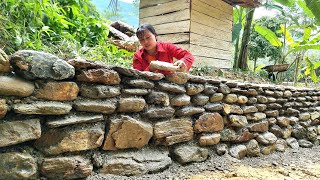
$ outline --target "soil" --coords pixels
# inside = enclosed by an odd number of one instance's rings
[[[126,179],[143,180],[147,179],[158,180],[166,179],[173,180],[183,179],[194,180],[228,179],[236,180],[241,179],[285,179],[287,180],[292,179],[320,179],[320,147],[319,145],[312,148],[305,148],[293,149],[289,148],[284,152],[278,152],[268,155],[263,155],[259,157],[246,157],[240,160],[234,158],[227,154],[222,156],[217,155],[212,149],[209,150],[210,154],[209,158],[203,162],[187,164],[183,166],[177,163],[173,163],[170,167],[162,172],[135,177],[131,177],[108,175],[104,176],[97,174],[87,178],[89,180],[116,179]]]

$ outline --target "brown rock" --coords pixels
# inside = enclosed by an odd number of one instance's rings
[[[193,139],[193,130],[192,123],[190,120],[186,119],[175,119],[173,120],[161,122],[156,123],[154,127],[154,136],[156,144],[169,145],[175,144],[181,142],[189,141]]]
[[[209,146],[217,144],[220,142],[221,136],[220,134],[212,134],[210,135],[205,135],[200,137],[199,140],[199,145],[202,146]]]
[[[91,174],[93,170],[93,165],[89,162],[91,161],[83,158],[84,157],[77,156],[73,156],[75,157],[68,157],[48,158],[44,159],[41,166],[41,174],[50,179],[73,179],[84,178],[90,175],[92,175]]]
[[[34,85],[33,83],[17,77],[1,76],[0,77],[0,95],[9,96],[14,96],[25,97],[29,96],[33,93],[34,89]],[[17,88],[18,87],[20,88]]]
[[[146,103],[144,98],[121,98],[119,102],[118,112],[139,112],[143,110],[146,104]]]
[[[217,93],[213,94],[210,98],[210,102],[218,102],[222,100],[224,96],[222,93]]]
[[[90,69],[88,70],[81,70],[79,75],[76,76],[76,77],[78,81],[91,82],[104,84],[109,85],[115,85],[119,84],[121,80],[119,75],[116,71],[108,69]]]
[[[35,96],[40,99],[52,100],[59,101],[70,101],[76,99],[79,91],[79,88],[75,82],[49,82],[47,83],[39,83],[40,87],[35,93]]]
[[[249,127],[248,127],[250,131],[257,132],[265,132],[269,130],[269,125],[268,121],[261,121],[263,122],[254,123],[249,125]]]
[[[153,129],[151,124],[139,121],[136,120],[128,116],[124,116],[120,119],[117,119],[112,121],[110,127],[110,129],[103,147],[104,150],[115,150],[119,149],[136,148],[141,148],[148,144],[149,141],[153,134]]]
[[[92,112],[102,113],[107,114],[111,114],[115,111],[116,107],[116,103],[115,100],[92,100],[86,99],[88,100],[78,100],[74,102],[74,107],[77,111]]]
[[[186,84],[186,91],[187,95],[195,95],[203,91],[204,89],[204,85],[200,84],[193,84],[190,83]]]
[[[214,132],[221,131],[224,127],[223,119],[221,115],[218,113],[206,113],[202,115],[201,115],[198,120],[195,121],[194,129],[196,133],[203,132]]]
[[[245,96],[239,96],[237,102],[237,103],[242,104],[244,104],[248,102],[248,98]]]
[[[230,103],[230,104],[234,103],[238,101],[238,98],[236,94],[227,94],[224,99],[224,100],[226,103]]]
[[[11,71],[9,59],[5,52],[0,48],[0,72],[2,73],[6,73]]]
[[[229,117],[230,126],[239,127],[244,127],[248,124],[247,119],[245,116],[231,115]]]
[[[73,152],[92,149],[95,149],[101,146],[104,138],[104,128],[101,123],[97,123],[85,128],[81,127],[73,128],[51,129],[42,134],[41,138],[37,140],[34,145],[39,150],[48,155],[55,155],[66,152]]]
[[[178,84],[182,84],[180,85],[187,83],[187,82],[190,78],[188,74],[187,73],[177,72],[176,73],[170,74],[165,76],[165,79],[170,82],[171,82]]]
[[[223,107],[223,112],[228,115],[229,114],[243,114],[243,111],[240,106],[234,105],[224,104]]]

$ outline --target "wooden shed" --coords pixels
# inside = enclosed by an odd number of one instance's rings
[[[195,66],[211,66],[219,68],[231,68],[232,56],[232,37],[233,9],[234,1],[240,3],[244,6],[253,7],[247,2],[255,2],[251,0],[228,0],[224,1],[220,0],[140,0],[140,12],[139,14],[140,24],[148,23],[154,26],[158,34],[158,40],[165,42],[171,42],[182,48],[189,50],[195,57]]]

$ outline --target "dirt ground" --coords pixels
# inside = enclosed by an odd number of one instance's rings
[[[90,180],[115,179],[127,179],[142,180],[149,179],[156,180],[160,179],[179,180],[181,179],[186,180],[201,180],[224,179],[238,180],[243,179],[250,180],[263,179],[283,179],[287,180],[296,179],[320,179],[320,145],[311,148],[287,149],[286,152],[276,152],[267,156],[263,155],[259,157],[246,157],[241,160],[236,159],[228,155],[228,154],[221,156],[216,155],[214,151],[210,149],[210,156],[206,161],[198,163],[193,163],[183,166],[177,163],[173,163],[170,167],[162,172],[135,177],[130,177],[107,175],[106,176],[96,175],[89,177]]]

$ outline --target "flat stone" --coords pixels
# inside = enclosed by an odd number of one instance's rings
[[[206,113],[202,115],[195,121],[194,127],[194,131],[198,133],[203,132],[215,132],[223,130],[224,126],[224,124],[222,116],[218,113]]]
[[[251,96],[257,96],[258,94],[258,92],[254,89],[251,88],[249,89],[243,93],[243,94]]]
[[[199,106],[203,106],[207,104],[209,100],[209,96],[204,95],[200,94],[196,94],[198,95],[194,95],[191,99],[191,102],[195,105]]]
[[[13,105],[13,109],[15,113],[24,114],[33,114],[52,115],[57,115],[68,114],[72,108],[73,107],[69,104],[58,102],[52,102],[54,101],[48,102],[50,101],[46,102],[37,101],[29,104],[22,104],[24,103],[15,104]]]
[[[0,172],[1,176],[0,178],[5,180],[22,179],[37,179],[37,163],[36,161],[30,154],[26,153],[11,152],[9,153],[0,153],[0,160],[1,158],[0,165]]]
[[[182,145],[183,146],[175,147],[172,153],[172,156],[181,164],[185,164],[193,162],[200,162],[205,161],[208,157],[208,149],[202,148],[196,146],[192,146]]]
[[[40,172],[41,170],[41,174],[50,179],[75,179],[88,177],[93,171],[93,166],[89,160],[79,156],[73,156],[71,157],[64,157],[50,158],[46,158],[42,161]]]
[[[186,91],[187,95],[195,95],[200,93],[204,90],[204,86],[205,85],[201,84],[187,83],[186,86]]]
[[[170,145],[178,143],[183,142],[189,141],[193,139],[193,129],[191,120],[185,119],[174,119],[169,121],[159,122],[154,125],[154,134],[153,138],[155,139],[156,144],[166,145]]]
[[[227,103],[231,103],[230,104],[234,103],[238,101],[238,96],[235,94],[228,94],[224,97],[224,101]]]
[[[153,89],[155,85],[154,84],[153,82],[141,79],[135,79],[127,81],[127,84],[130,86],[137,88]]]
[[[263,96],[257,96],[257,101],[260,103],[267,103],[268,101],[267,97]]]
[[[254,113],[258,111],[258,108],[254,106],[242,106],[241,109],[242,109],[244,114],[250,113]]]
[[[276,148],[276,144],[271,144],[273,145],[263,146],[261,148],[261,153],[264,155],[268,155],[273,153],[274,151],[275,153]]]
[[[309,148],[313,147],[313,145],[310,141],[303,139],[302,139],[298,140],[298,142],[300,147]]]
[[[267,105],[263,104],[257,104],[255,105],[257,109],[261,112],[265,111],[267,107]]]
[[[295,138],[291,137],[287,139],[286,140],[289,146],[293,149],[298,149],[299,148],[299,144],[297,140]]]
[[[246,116],[248,120],[257,121],[264,119],[267,117],[265,113],[258,112],[251,114],[247,114]]]
[[[98,121],[102,121],[104,120],[103,115],[99,115],[83,114],[75,114],[71,115],[68,115],[64,117],[60,118],[55,118],[57,119],[47,121],[46,124],[47,126],[52,128],[64,126],[75,124],[88,123],[96,122]]]
[[[139,112],[143,110],[146,104],[146,103],[144,98],[121,98],[119,101],[119,106],[117,111],[120,112]]]
[[[102,69],[97,69],[81,70],[79,74],[77,75],[76,76],[77,81],[87,82],[104,84],[107,85],[119,85],[121,80],[119,75],[116,71],[109,69],[104,69],[100,68]]]
[[[274,134],[269,132],[265,132],[265,133],[258,135],[256,139],[258,142],[266,145],[272,144],[276,142],[277,138]]]
[[[248,98],[245,96],[239,96],[237,102],[237,103],[242,104],[244,104],[248,102]]]
[[[247,149],[245,145],[234,145],[236,146],[232,146],[229,150],[230,155],[235,158],[240,159],[241,159],[246,156],[247,152]]]
[[[282,127],[286,127],[289,126],[290,122],[290,119],[286,117],[277,117],[277,124]]]
[[[137,120],[128,116],[123,116],[119,119],[116,119],[111,121],[110,128],[103,147],[104,150],[116,150],[120,149],[137,148],[139,149],[147,145],[150,139],[153,135],[153,129],[151,124]]]
[[[30,119],[32,120],[14,121],[0,123],[0,147],[4,147],[12,145],[21,143],[23,142],[32,140],[40,138],[41,134],[41,129],[40,120],[38,119]]]
[[[249,98],[247,103],[249,104],[253,104],[257,103],[257,98],[253,97],[251,97]]]
[[[108,98],[115,97],[121,94],[120,89],[119,87],[103,85],[93,84],[82,84],[80,87],[80,92],[81,96],[90,98],[97,99]]]
[[[228,94],[232,91],[230,89],[226,84],[220,83],[220,85],[217,91],[217,92],[225,94]]]
[[[39,98],[40,99],[50,100],[57,101],[71,101],[76,99],[78,95],[79,89],[79,88],[75,82],[56,82],[52,81],[47,83],[41,82],[42,83],[39,82],[37,83],[39,87],[40,88],[35,91],[35,97]]]
[[[0,76],[0,95],[5,96],[11,96],[26,97],[30,96],[33,92],[35,88],[34,84],[33,83],[26,80],[22,79],[18,77]],[[17,88],[18,87],[20,88]]]
[[[205,105],[204,108],[208,111],[221,111],[223,109],[223,105],[219,103],[209,103]]]
[[[6,104],[6,100],[4,99],[0,99],[0,119],[4,118],[6,116],[8,109],[8,105]]]
[[[170,82],[177,84],[181,84],[182,85],[186,83],[187,83],[190,78],[188,73],[176,72],[172,74],[170,74],[165,76],[165,79]]]
[[[210,97],[210,102],[218,102],[223,100],[224,96],[222,93],[216,93],[211,96]]]
[[[223,107],[223,113],[227,115],[230,114],[241,114],[239,115],[243,114],[243,111],[240,106],[236,105],[234,105],[224,104]]]
[[[190,79],[189,78],[189,82],[204,83],[206,83],[208,79],[206,78],[208,77],[197,76],[190,74],[188,74]]]
[[[257,135],[258,134],[254,134],[250,132],[247,128],[242,128],[238,130],[237,129],[236,135],[236,139],[233,141],[237,143],[246,142],[250,140],[255,138]]]
[[[276,103],[271,103],[267,105],[267,108],[270,109],[281,109],[282,107],[280,104]]]
[[[181,94],[181,95],[172,96],[170,99],[170,105],[173,106],[185,106],[190,104],[191,103],[190,98],[191,100],[190,96],[189,96],[185,94]]]
[[[216,92],[218,89],[219,88],[215,86],[210,84],[205,84],[204,89],[203,93],[204,92],[206,94],[211,95],[215,93],[216,93]]]
[[[92,100],[86,99],[88,100],[78,100],[74,102],[74,108],[78,111],[89,112],[93,112],[107,114],[112,114],[116,109],[116,101],[114,100]]]
[[[158,86],[157,88],[164,91],[167,91],[175,93],[186,93],[186,90],[184,86],[178,85],[171,83],[160,82],[159,81]]]
[[[132,95],[136,95],[140,96],[147,95],[149,92],[149,90],[145,89],[121,89],[121,93],[123,94]]]
[[[41,134],[41,138],[37,139],[34,145],[40,151],[47,155],[55,155],[67,152],[74,152],[86,150],[95,149],[101,146],[104,138],[104,125],[100,123],[88,125],[87,124],[86,128],[80,126],[78,127],[69,128],[69,127],[57,129],[51,129]]]
[[[9,58],[8,57],[6,53],[1,49],[0,50],[0,72],[3,73],[7,73],[11,71]]]
[[[279,111],[277,110],[268,110],[270,111],[265,111],[266,116],[269,117],[278,117],[279,115]]]
[[[32,80],[39,79],[44,79],[61,80],[73,78],[75,74],[75,68],[69,64],[65,61],[61,59],[54,55],[48,53],[31,50],[19,50],[10,56],[10,62],[15,72],[22,77],[26,79]]]
[[[251,124],[250,124],[248,128],[249,128],[250,131],[257,132],[267,132],[269,129],[269,125],[268,121],[261,121],[263,122],[259,122]]]
[[[299,120],[301,121],[305,121],[310,119],[311,117],[310,113],[300,113],[299,116]]]
[[[231,115],[229,117],[230,126],[239,127],[244,127],[248,124],[247,119],[245,116]]]
[[[148,118],[155,119],[155,118],[159,119],[157,118],[169,118],[173,117],[174,113],[175,113],[175,109],[174,109],[171,107],[163,107],[159,108],[155,107],[153,108],[151,108],[147,110],[148,111],[143,114]]]
[[[99,173],[102,174],[112,174],[126,176],[136,176],[144,174],[145,174],[149,171],[147,171],[147,167],[142,164],[139,163],[134,160],[130,159],[115,159],[111,160],[106,164],[102,167]]]
[[[163,79],[165,76],[161,73],[156,73],[148,71],[143,71],[138,73],[140,74],[140,75],[150,80],[157,81]]]
[[[199,145],[202,146],[211,146],[219,143],[221,138],[221,135],[216,133],[215,134],[205,135],[201,136],[199,139]]]
[[[185,107],[183,107],[177,110],[176,109],[175,115],[178,116],[191,116],[197,114],[202,113],[206,110],[203,108],[197,107],[187,106]]]
[[[283,97],[291,97],[292,96],[292,92],[288,90],[286,90],[285,92],[284,90]]]

